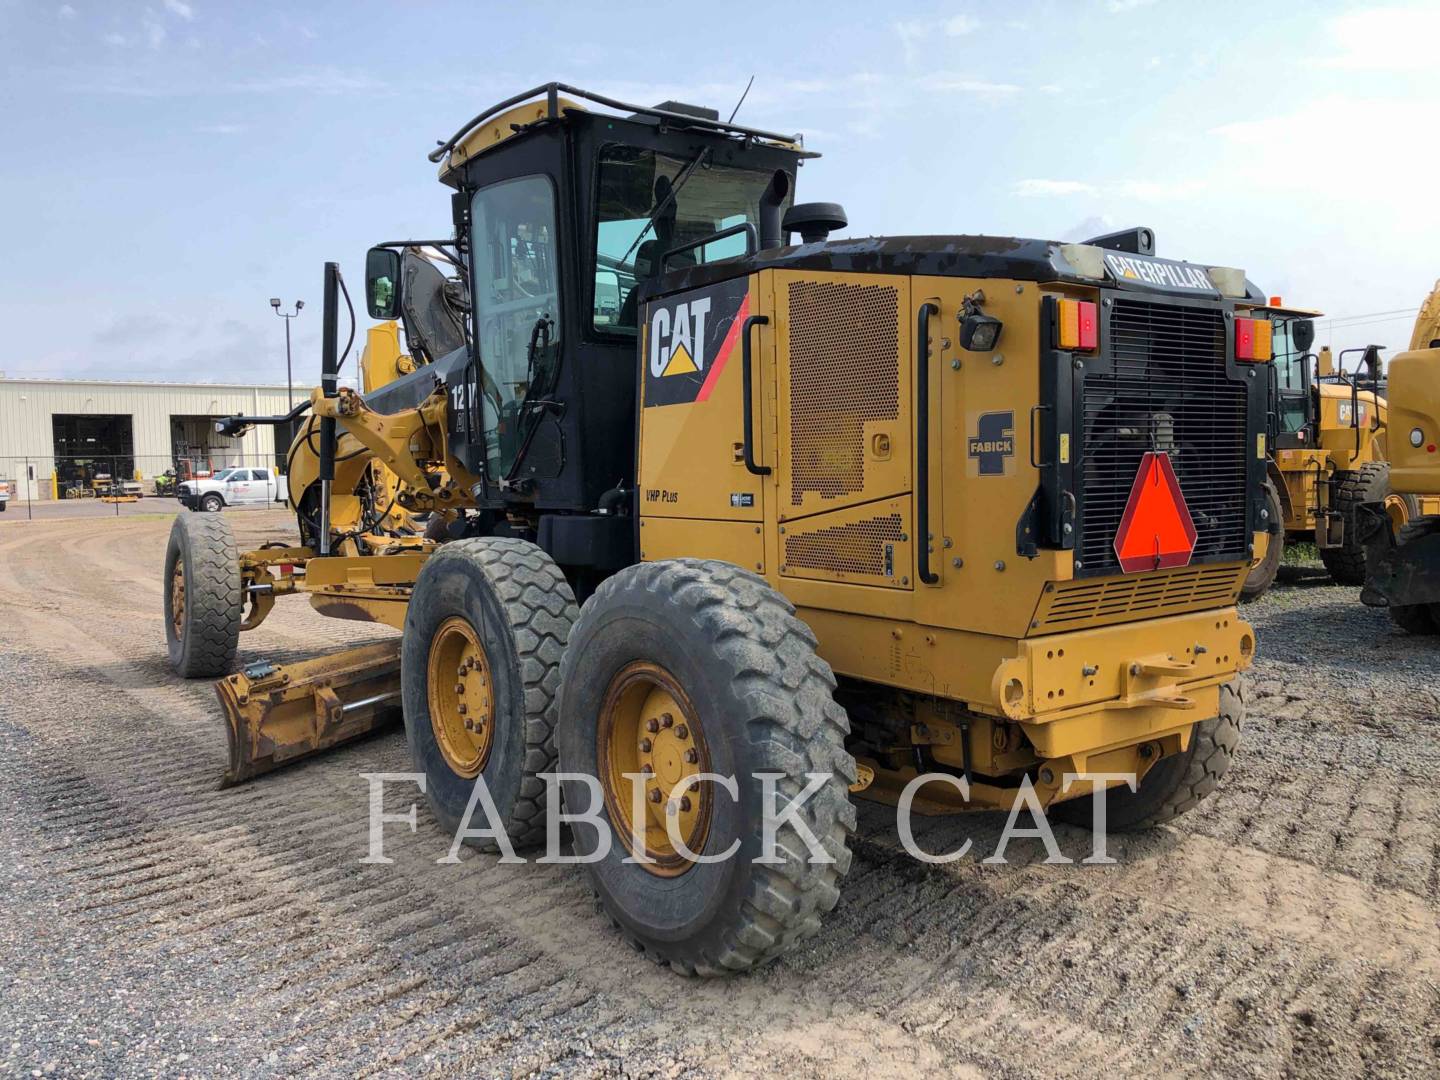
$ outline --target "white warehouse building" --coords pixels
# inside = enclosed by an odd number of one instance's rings
[[[229,415],[279,415],[289,410],[289,393],[285,386],[10,378],[0,377],[0,480],[10,480],[18,498],[50,499],[90,484],[98,474],[140,480],[149,492],[154,478],[172,469],[178,474],[203,474],[226,466],[247,464],[284,467],[284,452],[290,441],[289,430],[257,425],[238,440],[218,435],[214,420]],[[308,394],[308,387],[296,387],[297,401]]]

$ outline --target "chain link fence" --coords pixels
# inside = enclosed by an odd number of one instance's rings
[[[116,454],[0,457],[0,524],[18,519],[91,518],[101,515],[168,512],[183,508],[218,511],[284,508],[287,492],[285,477],[273,454],[249,455],[224,448],[175,456]]]

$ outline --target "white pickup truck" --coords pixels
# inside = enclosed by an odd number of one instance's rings
[[[4,480],[0,480],[0,512],[4,512],[7,509],[8,503],[12,496],[12,486],[11,482]]]
[[[216,513],[228,506],[266,505],[285,502],[288,496],[287,480],[273,468],[255,467],[236,467],[219,470],[210,477],[190,479],[179,484],[176,491],[177,499],[189,509]]]

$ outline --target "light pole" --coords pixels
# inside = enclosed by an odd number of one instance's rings
[[[290,320],[296,317],[303,308],[303,301],[297,299],[294,312],[288,314],[282,310],[282,301],[278,298],[270,298],[270,304],[276,314],[285,320],[287,364],[287,389],[289,405],[293,410],[293,377],[291,361],[291,345]]]

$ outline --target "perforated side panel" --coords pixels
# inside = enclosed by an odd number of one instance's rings
[[[896,513],[823,528],[807,532],[792,532],[785,537],[785,562],[787,570],[808,569],[843,574],[891,578],[895,573],[894,545],[901,540],[902,516]],[[885,551],[887,543],[893,546],[888,559]]]
[[[898,339],[899,290],[892,287],[794,281],[790,286],[789,366],[791,503],[800,507],[808,491],[830,500],[863,490],[865,482],[865,421],[896,420],[899,394]]]

